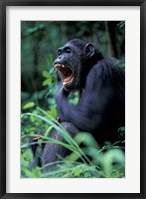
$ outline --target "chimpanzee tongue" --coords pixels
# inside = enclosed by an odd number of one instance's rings
[[[69,83],[72,79],[72,75],[68,76],[70,77],[65,78],[63,82],[64,84]]]

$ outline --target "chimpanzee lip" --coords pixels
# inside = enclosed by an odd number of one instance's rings
[[[73,78],[73,73],[72,69],[64,64],[60,63],[56,63],[55,65],[54,63],[54,66],[60,73],[62,77],[63,83],[64,85],[71,84],[73,82],[74,76]]]

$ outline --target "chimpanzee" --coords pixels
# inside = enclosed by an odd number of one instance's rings
[[[103,145],[105,141],[115,142],[119,140],[119,135],[118,131],[119,127],[125,126],[125,75],[123,70],[119,68],[113,59],[109,58],[105,58],[99,50],[95,48],[93,44],[83,41],[79,39],[74,39],[67,42],[64,46],[59,48],[57,52],[57,57],[54,63],[54,67],[57,69],[61,82],[58,86],[55,96],[56,101],[58,110],[58,116],[60,121],[63,126],[67,129],[71,136],[75,136],[79,132],[88,132],[92,134],[97,141],[99,145]],[[44,164],[50,163],[57,160],[57,153],[64,158],[68,153],[68,151],[60,145],[47,143],[45,147],[43,156],[43,160]],[[77,105],[71,105],[68,100],[68,96],[71,90],[80,90],[82,94]],[[56,130],[51,131],[51,137],[63,141],[62,137]]]

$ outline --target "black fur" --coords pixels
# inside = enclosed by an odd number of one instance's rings
[[[109,58],[104,58],[101,52],[94,47],[94,45],[85,42],[79,39],[73,39],[65,44],[63,47],[59,48],[57,57],[53,64],[63,64],[69,66],[73,70],[74,74],[74,79],[72,83],[68,85],[59,85],[55,95],[58,111],[59,117],[62,123],[72,136],[76,135],[79,131],[88,132],[92,133],[99,145],[103,145],[105,141],[115,142],[119,140],[118,128],[125,126],[125,75],[123,70],[117,66],[114,60]],[[59,145],[53,144],[46,144],[43,157],[43,165],[57,160],[57,154],[64,157],[69,153],[66,149]],[[79,102],[76,106],[72,105],[68,102],[68,93],[73,90],[80,90],[82,93]],[[63,139],[56,130],[53,130],[51,137],[56,138],[63,141]]]

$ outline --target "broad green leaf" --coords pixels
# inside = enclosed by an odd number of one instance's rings
[[[43,76],[48,79],[52,79],[52,78],[48,71],[44,70],[42,73]]]
[[[49,84],[50,80],[51,79],[48,79],[44,80],[42,84],[43,86],[47,86]]]
[[[32,102],[29,102],[24,105],[23,106],[22,108],[23,110],[33,108],[35,106],[35,102],[31,101]]]
[[[77,177],[79,177],[81,172],[79,168],[78,167],[74,167],[72,170],[72,174]]]
[[[50,109],[50,113],[53,118],[56,118],[57,114],[57,111],[55,107],[53,105]]]

